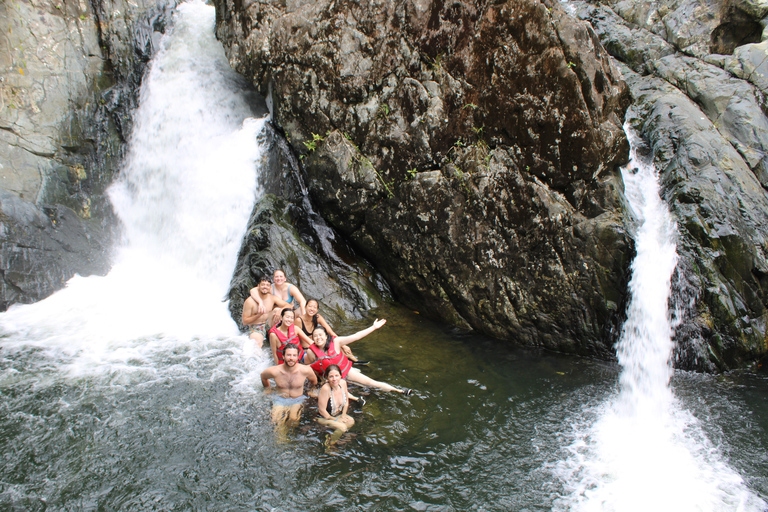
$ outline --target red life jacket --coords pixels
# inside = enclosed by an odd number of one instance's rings
[[[277,349],[278,364],[284,363],[283,353],[285,348],[289,343],[297,346],[299,350],[298,356],[298,360],[302,362],[304,355],[304,350],[297,335],[295,333],[294,324],[290,325],[288,329],[288,336],[284,335],[278,328],[281,324],[277,324],[270,329],[268,333],[274,333],[277,337],[281,344]]]
[[[342,379],[346,377],[352,367],[352,363],[343,352],[336,353],[335,343],[333,342],[334,338],[329,337],[327,343],[329,343],[328,354],[319,348],[313,343],[309,348],[315,355],[317,359],[310,366],[313,370],[321,376],[323,376],[326,368],[334,364],[338,365],[341,370]]]

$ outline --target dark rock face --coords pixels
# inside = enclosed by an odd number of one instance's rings
[[[362,317],[364,312],[380,306],[385,299],[391,298],[391,294],[382,278],[337,236],[313,210],[302,191],[304,187],[297,159],[282,136],[268,125],[266,132],[267,151],[261,178],[265,193],[254,205],[228,293],[230,314],[237,323],[241,323],[242,306],[251,288],[256,286],[262,275],[272,275],[275,269],[283,269],[290,282],[298,287],[307,300],[314,299],[319,301],[321,313],[332,325],[341,325]]]
[[[234,69],[252,80],[266,96],[274,118],[301,156],[311,196],[325,218],[382,271],[398,298],[413,308],[456,324],[524,344],[607,357],[612,356],[610,331],[618,320],[625,276],[633,251],[624,223],[625,210],[616,165],[626,162],[628,145],[620,124],[629,101],[626,88],[590,26],[542,2],[321,1],[303,4],[218,0],[216,33],[224,43]]]
[[[580,17],[590,21],[608,50],[627,66],[621,69],[635,101],[629,117],[634,128],[645,139],[660,175],[664,197],[678,221],[680,262],[677,271],[672,309],[681,325],[677,329],[676,365],[687,369],[722,370],[746,365],[768,353],[766,326],[768,322],[768,209],[766,151],[768,140],[768,120],[765,113],[765,95],[768,90],[763,67],[768,55],[765,42],[754,44],[755,35],[749,30],[768,14],[767,7],[750,2],[713,2],[703,3],[657,3],[634,6],[621,2],[608,2],[604,5],[574,4]]]
[[[0,4],[0,25],[10,51],[0,58],[5,78],[0,84],[0,224],[0,309],[5,310],[12,302],[31,303],[57,291],[74,274],[104,273],[109,269],[108,255],[116,222],[105,191],[117,171],[131,126],[130,114],[136,105],[139,83],[170,8],[175,2],[103,0],[86,3],[33,1]]]

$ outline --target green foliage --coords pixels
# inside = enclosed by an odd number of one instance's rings
[[[379,106],[379,114],[383,116],[387,116],[389,115],[391,111],[390,107],[386,104],[383,104]]]
[[[313,133],[313,135],[312,133],[313,139],[310,141],[304,141],[303,143],[310,152],[316,151],[318,143],[322,142],[324,139],[321,135]]]

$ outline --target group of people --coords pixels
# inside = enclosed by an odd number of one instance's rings
[[[348,391],[347,381],[361,385],[411,395],[411,389],[401,389],[365,376],[355,365],[368,364],[354,356],[348,345],[366,336],[385,325],[386,319],[377,319],[372,326],[348,336],[338,336],[319,313],[319,302],[313,298],[307,301],[297,287],[287,282],[285,273],[278,269],[273,272],[273,280],[268,276],[262,276],[257,286],[251,290],[243,305],[242,322],[249,336],[260,349],[267,340],[275,364],[260,373],[264,389],[273,390],[270,381],[274,381],[272,420],[277,425],[295,424],[300,419],[306,398],[305,386],[308,382],[311,390],[321,383],[317,396],[318,402],[318,422],[335,430],[331,437],[337,439],[354,424],[354,419],[348,415],[349,400],[363,401]]]

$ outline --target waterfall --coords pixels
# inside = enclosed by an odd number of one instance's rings
[[[112,270],[105,276],[73,277],[64,289],[37,304],[14,307],[0,317],[4,349],[43,351],[56,361],[69,361],[71,371],[90,371],[94,368],[145,359],[154,351],[171,350],[174,345],[240,336],[237,326],[230,316],[224,300],[253,203],[258,193],[257,171],[262,152],[259,137],[265,120],[254,118],[257,98],[242,78],[231,70],[221,44],[214,38],[214,8],[196,0],[178,6],[170,32],[164,36],[140,91],[140,103],[122,172],[108,193],[123,226],[124,238],[115,252]]]
[[[743,480],[727,463],[714,445],[706,437],[699,422],[677,400],[670,385],[672,374],[673,327],[668,310],[671,277],[677,262],[675,239],[676,228],[666,204],[660,199],[658,177],[652,164],[643,161],[638,155],[639,139],[626,127],[632,148],[630,163],[623,170],[625,193],[636,221],[635,237],[637,254],[632,264],[632,275],[629,286],[631,296],[626,318],[617,347],[617,355],[621,370],[617,391],[609,400],[585,414],[593,419],[587,427],[576,426],[566,459],[555,468],[555,472],[565,483],[566,496],[557,501],[557,510],[602,511],[648,511],[652,510],[687,511],[764,510],[766,504],[747,489]]]

